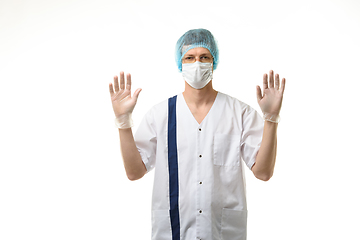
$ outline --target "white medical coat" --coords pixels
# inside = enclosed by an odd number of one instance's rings
[[[179,195],[180,239],[185,240],[191,239],[214,240],[246,240],[247,211],[242,159],[250,170],[253,165],[262,140],[263,120],[257,112],[245,103],[219,92],[208,114],[200,124],[195,119],[187,105],[182,94],[177,95],[176,109]],[[172,240],[172,232],[169,213],[169,182],[167,141],[168,121],[168,100],[156,105],[146,114],[135,135],[135,142],[148,172],[155,168],[152,204],[152,240]]]

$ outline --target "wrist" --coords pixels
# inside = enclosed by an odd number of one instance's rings
[[[279,115],[280,114],[273,114],[264,112],[263,115],[264,113],[263,118],[264,120],[272,123],[279,123],[281,119]]]
[[[127,129],[132,127],[133,125],[132,117],[132,113],[127,113],[120,115],[115,118],[115,126],[120,129]]]

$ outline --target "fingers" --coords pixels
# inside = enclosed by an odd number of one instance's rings
[[[127,74],[126,79],[127,80],[126,85],[126,89],[130,91],[131,91],[131,74]]]
[[[286,82],[285,78],[283,78],[281,83],[281,87],[280,90],[281,94],[283,94],[285,89],[285,82]]]
[[[133,98],[135,98],[137,102],[137,100],[139,95],[142,90],[143,89],[138,88],[140,89],[137,89],[134,93]]]
[[[109,91],[112,97],[113,93],[114,94],[112,82],[111,84],[110,82],[109,87]]]
[[[259,102],[262,98],[262,94],[260,86],[256,86],[257,101]]]
[[[115,92],[119,91],[119,87],[118,78],[117,76],[114,76],[114,84]]]
[[[279,83],[280,85],[279,78],[279,74],[276,74],[275,77],[275,89],[278,90],[279,90]]]
[[[263,88],[265,92],[265,89],[269,88],[268,87],[268,78],[267,74],[264,74],[263,77]]]
[[[273,70],[270,70],[269,75],[269,82],[267,78],[267,74],[264,74],[263,79],[263,84],[264,90],[267,88],[276,88],[274,89],[279,90],[283,93],[285,89],[285,78],[282,79],[281,86],[280,85],[280,79],[279,74],[276,74],[275,77],[275,81],[274,78],[274,74]]]
[[[120,85],[117,76],[114,76],[114,89],[112,89],[112,92],[119,92],[120,90],[124,90],[125,88],[125,86],[127,90],[131,90],[131,74],[127,74],[126,78],[126,87],[125,85],[125,75],[123,71],[121,72],[120,73]]]
[[[274,88],[274,74],[273,70],[270,70],[269,75],[269,86],[270,88]]]
[[[120,72],[120,89],[123,90],[125,85],[124,74],[124,72]],[[115,87],[115,91],[119,91],[119,88],[116,89],[116,85]]]

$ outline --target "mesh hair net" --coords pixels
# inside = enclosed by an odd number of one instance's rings
[[[182,59],[186,53],[188,51],[194,48],[201,47],[208,49],[213,57],[213,69],[215,70],[217,66],[218,62],[218,49],[216,41],[213,36],[211,32],[205,29],[194,29],[190,30],[180,37],[176,45],[176,50],[175,54],[176,58],[176,62],[179,70],[182,71]]]

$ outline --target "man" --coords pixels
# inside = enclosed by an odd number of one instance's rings
[[[195,29],[187,32],[179,39],[176,46],[177,52],[176,57],[178,68],[182,73],[185,83],[185,91],[153,107],[145,116],[133,140],[131,116],[141,89],[137,89],[131,97],[131,75],[127,74],[126,86],[123,72],[120,73],[120,86],[117,75],[114,79],[114,84],[109,84],[112,103],[120,136],[120,145],[126,172],[129,180],[138,180],[155,167],[155,173],[152,206],[152,239],[160,240],[199,239],[223,239],[227,240],[246,239],[247,214],[242,159],[258,179],[266,181],[272,177],[275,164],[277,141],[277,128],[286,79],[283,78],[280,89],[279,75],[272,72],[263,76],[264,95],[257,85],[257,98],[265,120],[251,107],[236,99],[214,90],[212,84],[212,74],[218,64],[218,49],[213,36],[207,29]]]

